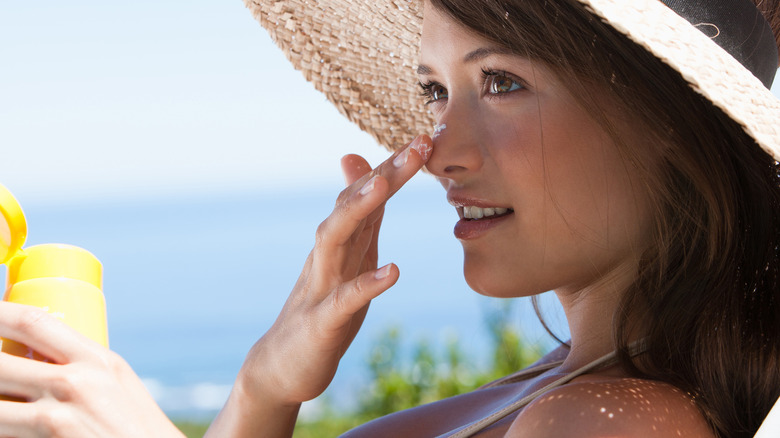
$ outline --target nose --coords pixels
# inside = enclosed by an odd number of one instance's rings
[[[477,125],[478,118],[466,108],[457,108],[450,106],[444,114],[440,117],[432,135],[433,143],[433,152],[426,166],[429,172],[441,179],[449,179],[458,182],[482,168],[483,156]]]

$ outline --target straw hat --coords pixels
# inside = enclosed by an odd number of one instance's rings
[[[420,133],[432,132],[434,118],[424,107],[418,91],[416,68],[422,21],[421,0],[244,0],[247,6],[296,68],[347,117],[389,149],[398,148]],[[677,70],[690,86],[743,126],[746,132],[776,159],[780,159],[780,101],[769,90],[778,65],[778,50],[771,28],[750,0],[577,0],[588,10]]]

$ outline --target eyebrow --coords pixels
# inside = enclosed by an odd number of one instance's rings
[[[492,55],[498,54],[503,55],[512,53],[510,49],[502,47],[494,46],[492,47],[484,47],[476,49],[468,53],[463,57],[462,62],[465,64],[473,63],[479,61]],[[433,69],[426,65],[420,64],[417,69],[417,75],[429,75],[433,73]]]

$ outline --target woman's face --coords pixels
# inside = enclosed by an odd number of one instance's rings
[[[426,90],[428,105],[438,124],[434,134],[434,152],[427,166],[447,191],[448,200],[456,207],[460,218],[455,227],[455,236],[463,243],[465,276],[471,288],[490,296],[523,296],[555,289],[560,293],[573,292],[599,284],[627,284],[635,274],[636,260],[646,246],[649,223],[646,195],[630,164],[622,158],[613,140],[545,66],[514,55],[473,33],[426,3],[421,47],[420,80]],[[608,117],[613,117],[620,137],[632,147],[637,136],[625,126],[608,102],[599,102]]]

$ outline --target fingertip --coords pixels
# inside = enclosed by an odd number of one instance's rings
[[[390,263],[377,269],[374,274],[374,278],[381,281],[391,279],[397,279],[399,272],[397,267],[394,263]]]
[[[371,166],[362,156],[355,154],[349,154],[342,157],[340,162],[346,185],[350,185],[367,173],[371,171]]]
[[[423,134],[416,137],[412,142],[409,147],[417,152],[420,157],[422,158],[423,162],[427,162],[430,157],[433,150],[433,140],[427,135]]]
[[[355,154],[347,154],[343,156],[342,155],[341,161],[342,167],[346,164],[354,163],[358,162],[363,158],[359,155]]]
[[[367,160],[361,156],[356,154],[347,154],[342,157],[340,162],[343,169],[356,170],[362,170],[364,173],[371,170],[371,167]]]

